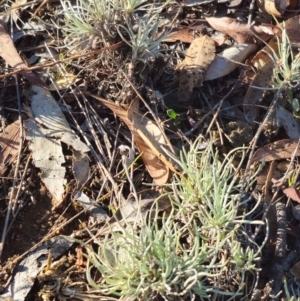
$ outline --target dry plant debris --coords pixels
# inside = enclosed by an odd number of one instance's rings
[[[0,175],[2,176],[5,172],[7,170],[7,166],[14,161],[19,152],[20,130],[20,124],[18,120],[4,128],[4,132],[0,134],[0,145],[1,149],[0,158]]]
[[[300,255],[299,172],[300,102],[299,5],[294,1],[239,1],[189,0],[175,1],[121,0],[31,1],[21,0],[14,3],[4,0],[0,9],[0,102],[1,135],[0,224],[1,233],[0,254],[0,299],[13,297],[17,300],[63,300],[74,298],[81,300],[216,300],[296,300],[300,299],[299,267]],[[67,245],[46,260],[45,242],[60,247],[61,232],[67,239]],[[22,266],[28,266],[25,281],[20,278]],[[35,279],[37,283],[29,294]]]
[[[183,102],[188,101],[191,95],[194,88],[200,88],[205,78],[206,71],[211,63],[215,57],[215,43],[209,36],[204,36],[194,39],[186,53],[185,59],[179,67],[178,65],[177,71],[179,79],[179,85],[177,93],[178,100]]]

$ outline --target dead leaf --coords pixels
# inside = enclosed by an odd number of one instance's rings
[[[280,24],[277,29],[276,36],[273,37],[266,46],[253,57],[251,64],[258,69],[253,81],[246,94],[244,98],[243,104],[244,112],[246,120],[251,124],[254,124],[258,116],[258,112],[257,103],[261,100],[265,93],[265,90],[262,88],[269,88],[272,80],[273,73],[274,67],[274,63],[271,59],[271,57],[274,57],[274,53],[279,57],[278,51],[277,36],[280,40],[281,34],[281,28],[284,24]],[[300,37],[299,33],[300,21],[300,17],[296,16],[286,21],[285,24],[286,31],[292,44],[298,47],[300,46]],[[261,90],[254,87],[261,87]]]
[[[283,193],[288,197],[292,199],[294,201],[298,201],[296,202],[300,203],[300,191],[298,189],[291,187],[283,189]]]
[[[269,62],[274,55],[274,51],[277,55],[278,53],[278,45],[276,37],[273,37],[263,49],[257,52],[257,54],[253,57],[251,61],[251,65],[252,65],[258,70],[260,69]]]
[[[146,216],[150,211],[154,213],[158,211],[165,211],[166,209],[171,207],[171,203],[169,197],[165,196],[158,198],[159,196],[148,198],[142,199],[137,202],[131,195],[122,206],[118,209],[116,213],[108,222],[110,224],[123,220],[127,222],[137,222]]]
[[[296,47],[300,47],[300,37],[299,33],[300,23],[300,15],[298,15],[296,16],[291,18],[285,21],[285,25],[290,42]]]
[[[148,215],[153,218],[154,215],[158,212],[164,211],[171,207],[171,202],[168,196],[166,195],[160,197],[158,192],[155,193],[142,199],[137,202],[130,194],[129,199],[117,210],[116,214],[108,220],[106,225],[98,231],[97,235],[105,235],[114,231],[120,231],[120,227],[125,224],[130,223],[138,223],[142,221],[144,217]]]
[[[132,114],[133,107],[137,104],[133,102],[128,112],[126,110],[112,102],[92,94],[88,94],[92,97],[100,101],[109,108],[120,118],[124,121],[130,130],[135,132],[134,136],[134,140],[141,154],[141,156],[148,171],[156,184],[161,185],[166,183],[169,177],[169,170],[176,172],[173,166],[164,155],[161,145],[167,146],[168,144],[155,123],[146,117],[141,115],[136,111]],[[141,130],[145,131],[143,134]]]
[[[42,170],[41,178],[53,198],[54,207],[58,207],[63,199],[66,181],[65,177],[66,169],[62,164],[66,161],[63,154],[61,142],[65,143],[76,151],[84,153],[89,151],[89,147],[78,138],[71,129],[57,102],[53,98],[49,91],[37,86],[32,86],[29,92],[27,92],[27,97],[31,102],[31,110],[30,114],[31,118],[26,123],[26,137],[31,143],[29,147],[32,152],[33,164]]]
[[[87,155],[79,151],[73,150],[72,167],[75,179],[76,179],[77,189],[80,189],[81,187],[88,179],[90,171],[89,164],[89,159]]]
[[[32,86],[29,92],[26,93],[28,98],[31,102],[31,106],[34,118],[38,123],[42,125],[45,130],[47,137],[53,138],[57,138],[68,145],[73,147],[74,150],[80,151],[84,153],[89,151],[89,147],[79,139],[79,138],[73,131],[70,127],[66,119],[59,106],[52,96],[48,89],[44,89],[40,87],[36,86]]]
[[[298,146],[298,139],[283,139],[267,145],[262,148],[258,149],[254,154],[251,160],[251,162],[261,161],[262,162],[267,162],[276,160],[287,159],[292,157],[296,149],[297,149],[296,154],[296,156],[300,156],[300,149]]]
[[[277,17],[282,17],[282,16],[285,11],[288,4],[286,0],[265,0],[264,3],[264,8],[267,13],[271,15],[273,15]]]
[[[29,70],[26,69],[28,69],[27,65],[23,62],[18,53],[15,47],[11,38],[7,32],[1,21],[0,24],[0,55],[12,68],[17,69],[22,69],[21,73],[28,81],[34,85],[43,86],[41,87],[46,87],[46,85],[36,74]]]
[[[20,137],[20,124],[18,120],[16,120],[16,121],[6,127],[4,132],[0,134],[0,145],[1,149],[0,154],[0,175],[2,176],[6,170],[7,169],[7,165],[9,164],[17,157],[19,149]]]
[[[300,203],[300,191],[297,189],[293,187],[287,187],[279,180],[275,180],[277,179],[272,178],[272,180],[271,180],[274,186],[280,188],[287,197],[292,199],[294,201],[298,201],[296,202]]]
[[[299,120],[295,118],[293,114],[281,106],[278,106],[276,110],[276,123],[283,127],[285,130],[287,134],[290,139],[298,139],[300,136],[300,127]]]
[[[72,195],[77,202],[81,204],[84,209],[90,214],[89,219],[89,224],[95,224],[95,222],[99,223],[103,223],[104,222],[108,219],[108,215],[107,214],[101,206],[94,200],[87,196],[84,192],[80,191],[75,191]]]
[[[250,54],[257,49],[257,45],[253,44],[239,44],[228,48],[218,54],[208,68],[206,75],[204,80],[211,80],[222,77],[228,74],[234,70],[240,65],[236,63],[243,63]]]
[[[38,126],[34,121],[30,119],[26,123],[26,139],[31,142],[29,146],[32,153],[33,163],[36,167],[41,169],[41,179],[47,188],[53,198],[54,203],[54,207],[58,206],[63,199],[63,195],[65,190],[63,186],[67,183],[65,177],[66,170],[62,165],[65,161],[64,157],[60,143],[53,139],[49,139],[46,133],[43,128]]]
[[[206,36],[202,36],[194,40],[187,51],[186,56],[184,60],[181,65],[177,67],[177,71],[179,78],[179,86],[177,92],[177,96],[179,101],[188,101],[192,93],[194,87],[201,87],[207,70],[210,64],[215,58],[215,43],[210,37]]]
[[[176,29],[171,31],[163,40],[165,42],[173,42],[180,41],[184,43],[190,43],[194,40],[195,36],[194,31],[189,28],[182,28],[180,29]]]
[[[219,18],[217,17],[206,17],[207,22],[216,30],[228,35],[234,39],[238,44],[260,44],[262,43],[255,35],[259,36],[262,40],[267,41],[273,36],[268,34],[263,30],[261,26],[250,26],[246,24],[239,22],[235,19],[224,17]],[[276,28],[274,26],[270,26],[270,30],[277,32]],[[263,26],[266,27],[266,25]]]
[[[82,246],[78,245],[80,246],[77,246],[75,250],[76,250],[76,261],[75,265],[78,266],[85,266],[85,262],[84,262],[82,250]]]
[[[251,85],[248,89],[244,98],[243,103],[244,104],[243,108],[246,120],[251,124],[254,124],[258,116],[258,109],[257,104],[263,97],[266,92],[264,88],[268,88],[272,79],[274,65],[272,60],[271,60],[266,64],[257,72]]]
[[[26,6],[26,8],[30,5],[25,5],[27,2],[27,0],[16,0],[13,4],[12,2],[11,11],[10,9],[11,16],[17,28],[20,29],[18,26],[18,20],[20,19],[19,17],[20,15],[19,10],[25,9]]]
[[[66,252],[67,252],[74,242],[68,238],[60,236],[57,236],[46,241],[40,246],[31,252],[19,263],[14,272],[14,275],[9,283],[6,287],[3,296],[2,294],[0,300],[5,300],[24,301],[32,288],[34,284],[35,280],[37,276],[42,270],[46,266],[48,253],[51,251],[52,257],[54,260],[61,256]]]
[[[278,54],[278,49],[277,38],[273,37],[265,47],[261,50],[253,57],[250,64],[258,70],[254,77],[252,82],[247,91],[243,101],[243,108],[246,120],[251,124],[255,123],[258,116],[258,104],[264,96],[266,92],[266,88],[269,88],[272,80],[273,73],[274,67],[274,63],[271,59],[272,56],[274,56],[274,53]]]

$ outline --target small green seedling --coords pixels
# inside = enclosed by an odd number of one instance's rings
[[[167,112],[168,117],[174,120],[176,120],[179,116],[179,114],[178,114],[172,109],[168,109]]]

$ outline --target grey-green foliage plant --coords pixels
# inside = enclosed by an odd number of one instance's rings
[[[149,3],[145,0],[77,0],[75,5],[69,1],[61,0],[63,11],[65,18],[65,24],[63,31],[66,38],[66,44],[72,44],[74,39],[85,40],[90,40],[97,39],[105,43],[116,38],[118,34],[132,49],[132,59],[141,58],[152,52],[156,52],[160,43],[165,35],[158,36],[159,17],[159,13],[169,2],[169,0],[162,3],[157,2]],[[145,11],[143,17],[135,15],[137,9]]]
[[[121,17],[121,12],[119,8],[119,1],[115,0],[105,0],[101,1],[93,0],[77,0],[75,6],[69,1],[62,0],[61,4],[63,8],[63,12],[65,17],[65,24],[63,31],[66,37],[73,38],[94,37],[105,38],[106,35],[114,35],[116,26],[115,25]]]
[[[179,160],[175,159],[183,171],[183,175],[175,175],[172,184],[168,185],[166,192],[172,202],[172,209],[161,216],[157,214],[153,217],[144,218],[139,226],[126,223],[119,224],[119,231],[113,231],[100,239],[94,239],[98,249],[97,253],[87,245],[87,257],[89,263],[87,269],[87,280],[94,289],[103,294],[115,296],[130,297],[134,300],[154,300],[158,295],[167,300],[191,300],[196,297],[202,300],[209,300],[214,296],[226,296],[231,299],[242,295],[246,277],[250,273],[255,274],[258,270],[257,264],[260,259],[261,248],[248,237],[249,230],[246,226],[264,223],[251,219],[253,210],[249,212],[245,209],[248,200],[242,198],[245,187],[253,181],[254,175],[241,181],[233,164],[233,156],[236,151],[230,154],[221,161],[211,142],[204,146],[198,139],[191,147],[189,151],[183,151]],[[97,281],[94,277],[96,269],[101,273]],[[235,287],[235,291],[228,291],[231,286]],[[230,270],[231,276],[226,275]]]
[[[130,20],[126,19],[125,26],[121,25],[119,26],[118,31],[123,40],[131,47],[132,51],[132,56],[133,60],[140,59],[144,58],[150,55],[157,54],[159,51],[159,46],[163,39],[165,38],[166,34],[159,34],[159,19],[157,15],[153,15],[152,17],[137,20],[137,28],[135,31],[130,23]],[[126,38],[124,34],[125,32],[128,38]]]

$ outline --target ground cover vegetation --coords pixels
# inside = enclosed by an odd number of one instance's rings
[[[299,3],[267,0],[262,3],[253,1],[83,0],[3,1],[0,7],[0,54],[1,58],[0,91],[1,145],[0,164],[1,179],[0,226],[0,300],[11,300],[286,300],[298,300],[300,296],[299,269],[300,251],[299,228],[299,158],[300,116],[299,93],[300,70]]]

